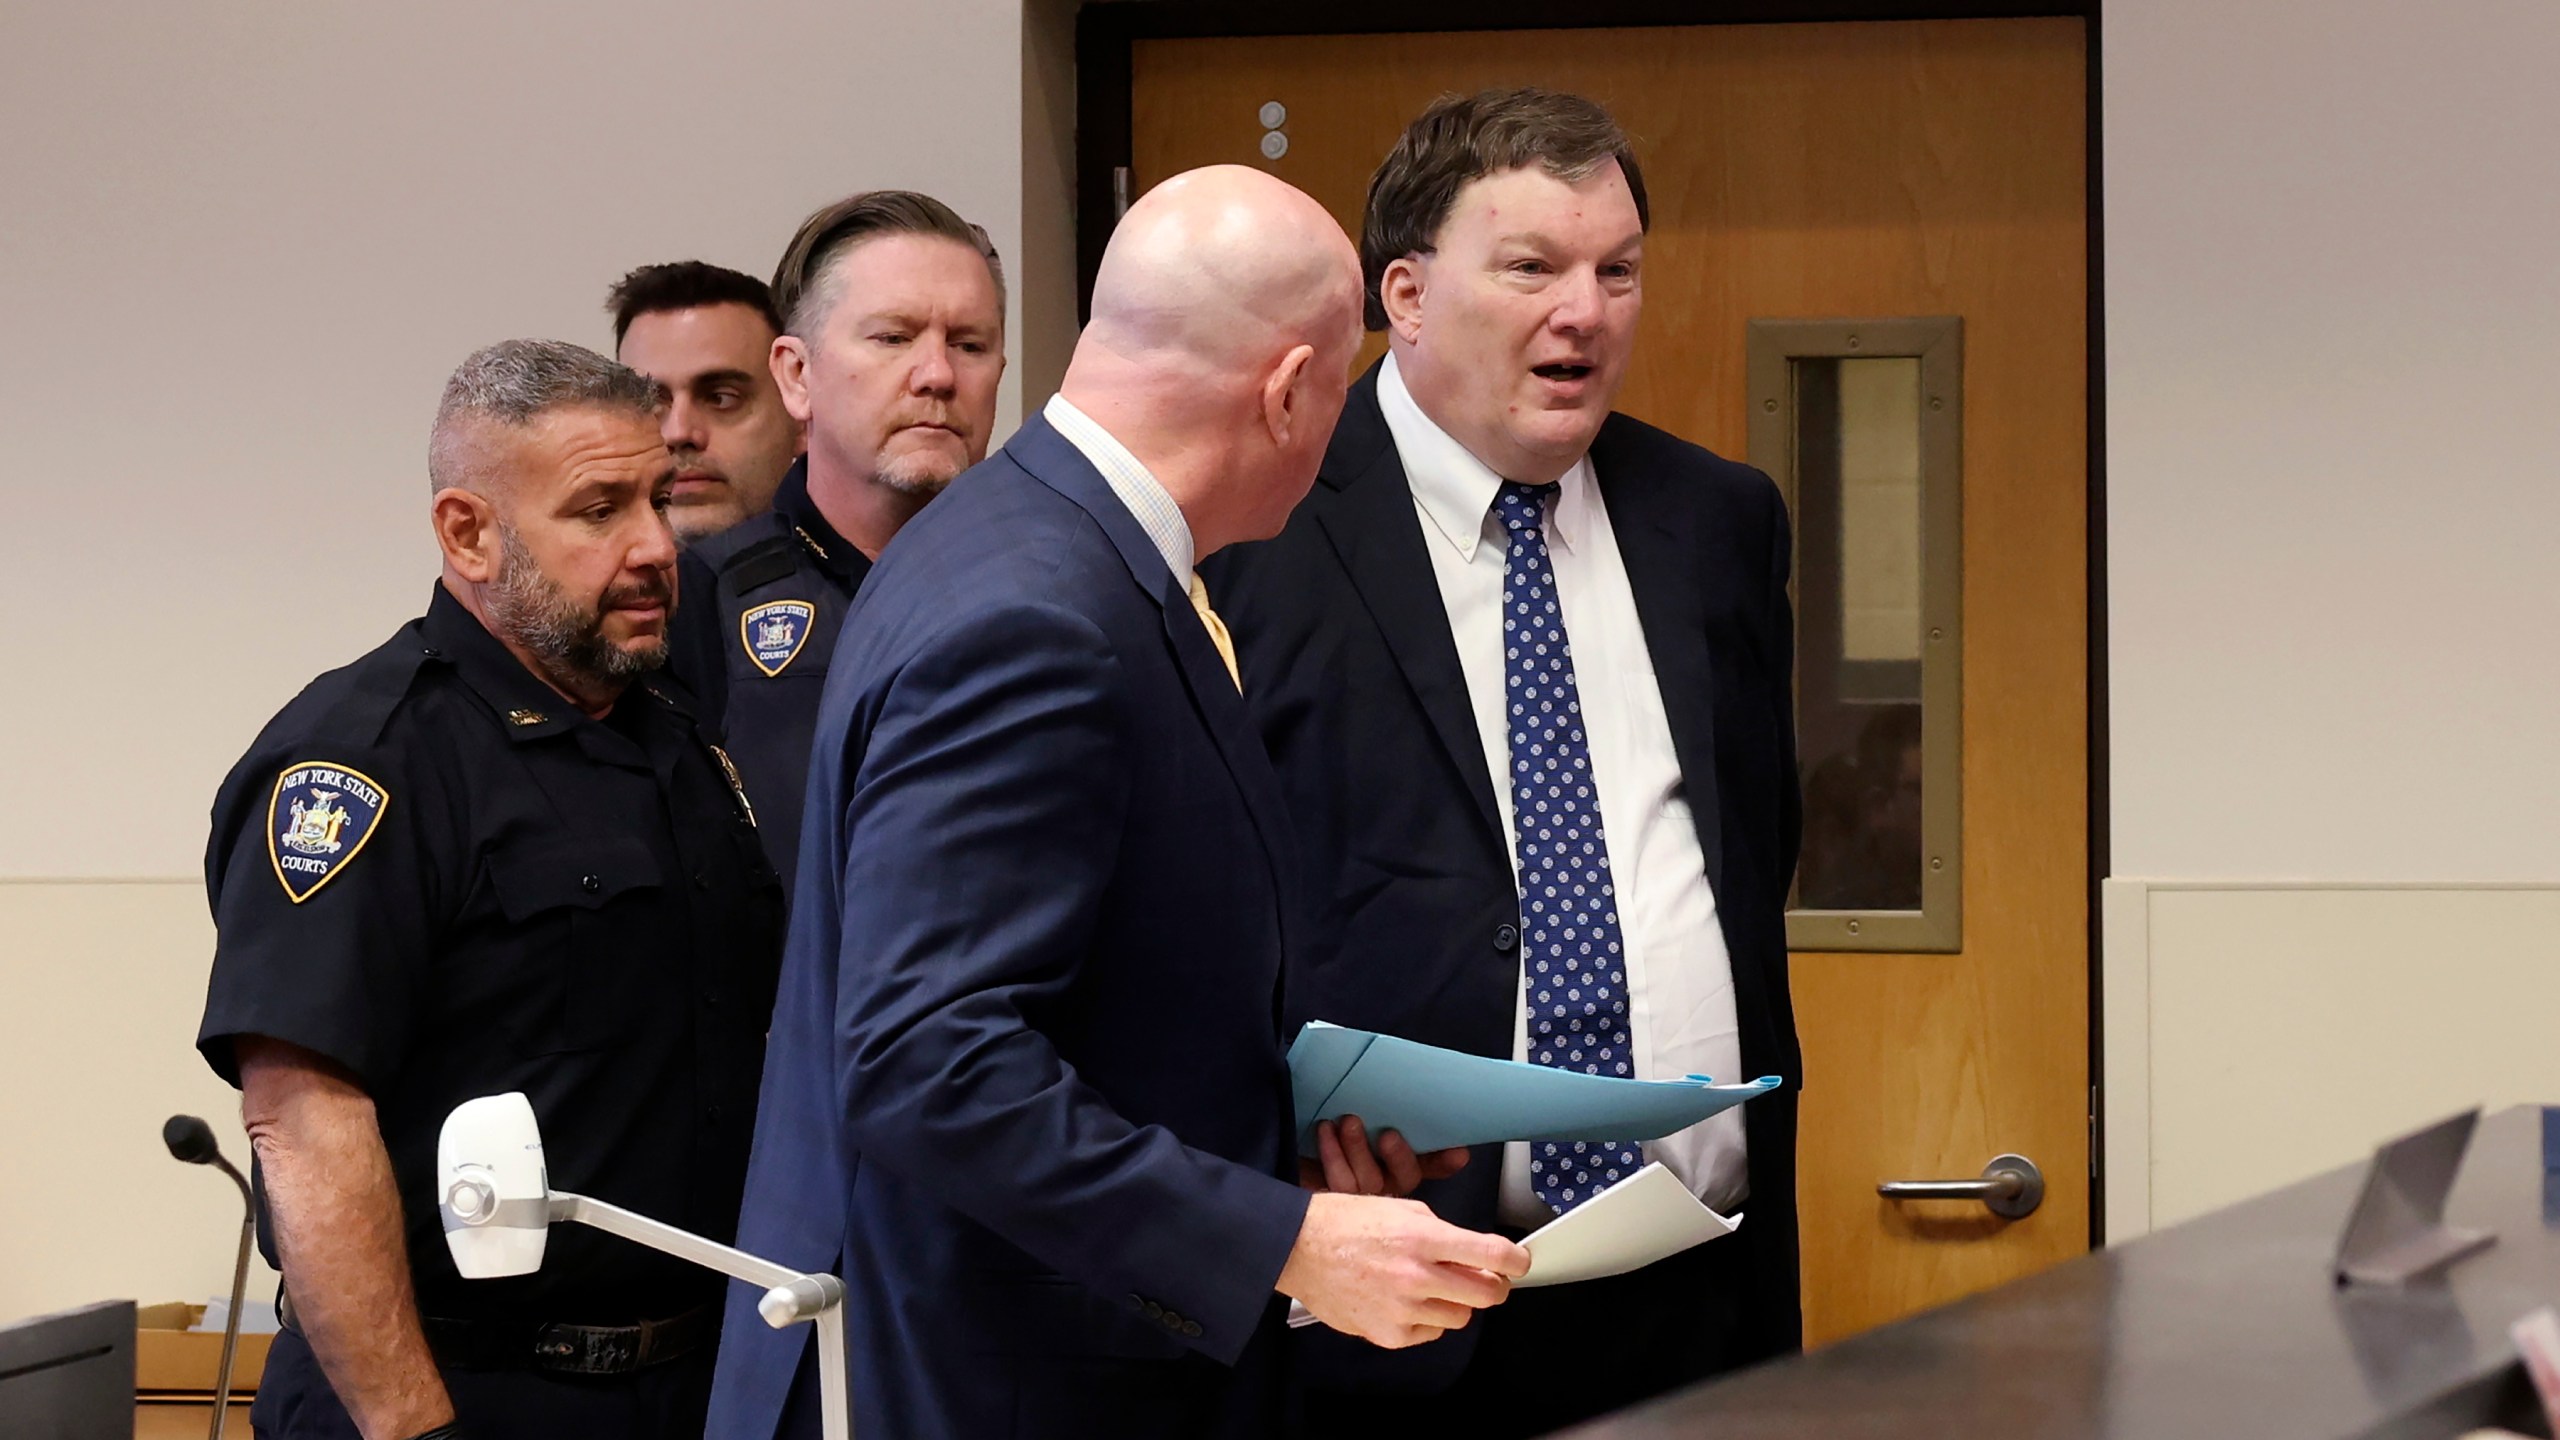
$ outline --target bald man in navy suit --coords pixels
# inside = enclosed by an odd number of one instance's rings
[[[1358,275],[1348,240],[1314,201],[1262,173],[1224,166],[1167,181],[1124,217],[1097,279],[1093,312],[1057,399],[900,533],[860,592],[822,699],[799,881],[739,1244],[847,1280],[857,1434],[901,1437],[1254,1437],[1283,1434],[1293,1411],[1282,1320],[1293,1298],[1326,1325],[1385,1347],[1429,1342],[1503,1298],[1528,1256],[1513,1242],[1446,1224],[1416,1202],[1301,1183],[1284,1049],[1283,955],[1294,941],[1292,836],[1218,622],[1197,591],[1194,561],[1236,540],[1275,534],[1308,486],[1341,407],[1357,339]],[[740,1330],[723,1345],[713,1435],[815,1434],[806,1349]]]

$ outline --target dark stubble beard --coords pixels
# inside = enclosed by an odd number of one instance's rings
[[[628,649],[602,635],[603,611],[622,603],[651,602],[672,607],[672,597],[663,578],[654,577],[644,584],[614,586],[595,607],[580,604],[542,572],[514,528],[500,522],[502,548],[500,572],[486,593],[491,625],[524,649],[560,677],[593,688],[618,690],[633,679],[663,666],[668,653],[663,637]]]

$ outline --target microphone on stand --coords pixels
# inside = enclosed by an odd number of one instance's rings
[[[189,1115],[174,1115],[164,1123],[162,1138],[171,1155],[184,1163],[214,1166],[231,1179],[239,1189],[245,1209],[221,1351],[217,1395],[210,1428],[210,1440],[220,1440],[223,1436],[248,1265],[254,1237],[255,1213],[248,1180],[221,1154],[215,1135],[203,1119]]]

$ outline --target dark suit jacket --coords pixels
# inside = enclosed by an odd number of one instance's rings
[[[1511,1056],[1519,974],[1519,905],[1496,801],[1419,516],[1381,409],[1375,368],[1355,386],[1314,489],[1276,540],[1226,550],[1206,567],[1212,599],[1239,647],[1244,688],[1280,773],[1297,830],[1313,931],[1294,949],[1287,1004],[1291,1025],[1319,1018],[1488,1056]],[[1751,1359],[1801,1345],[1794,1185],[1795,1083],[1802,1074],[1788,987],[1783,911],[1801,829],[1793,733],[1789,530],[1781,496],[1766,476],[1620,414],[1609,417],[1590,451],[1657,675],[1732,963],[1744,1075],[1780,1074],[1790,1085],[1745,1107],[1750,1196],[1736,1241],[1753,1252]],[[1320,1368],[1404,1389],[1442,1389],[1465,1366],[1469,1329],[1416,1351],[1315,1355]],[[1461,1173],[1421,1194],[1455,1224],[1493,1228],[1500,1147],[1483,1147]]]
[[[1263,1435],[1281,1424],[1279,1274],[1304,1218],[1279,1017],[1289,842],[1275,780],[1223,663],[1160,553],[1089,462],[1037,418],[903,530],[859,592],[822,699],[801,861],[740,1245],[807,1268],[845,1267],[857,1434],[903,1437]],[[806,1328],[781,1344],[733,1307],[710,1433],[769,1435]]]

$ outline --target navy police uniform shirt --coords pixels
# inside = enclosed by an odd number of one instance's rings
[[[613,1324],[667,1318],[719,1299],[720,1277],[586,1227],[554,1227],[541,1268],[528,1278],[462,1281],[441,1238],[434,1166],[441,1123],[465,1099],[522,1090],[540,1122],[551,1188],[601,1199],[724,1241],[734,1235],[778,965],[782,898],[741,796],[674,685],[650,677],[632,684],[602,720],[591,719],[534,675],[439,584],[426,615],[353,664],[320,677],[272,720],[224,782],[215,804],[206,875],[219,937],[198,1048],[235,1085],[234,1037],[265,1036],[313,1051],[349,1069],[373,1100],[403,1206],[418,1308],[431,1317]]]
[[[704,716],[719,729],[757,811],[767,851],[787,887],[794,882],[810,750],[825,677],[849,605],[871,562],[831,527],[810,499],[805,456],[786,475],[771,510],[691,546],[684,555],[670,671],[701,698]]]

